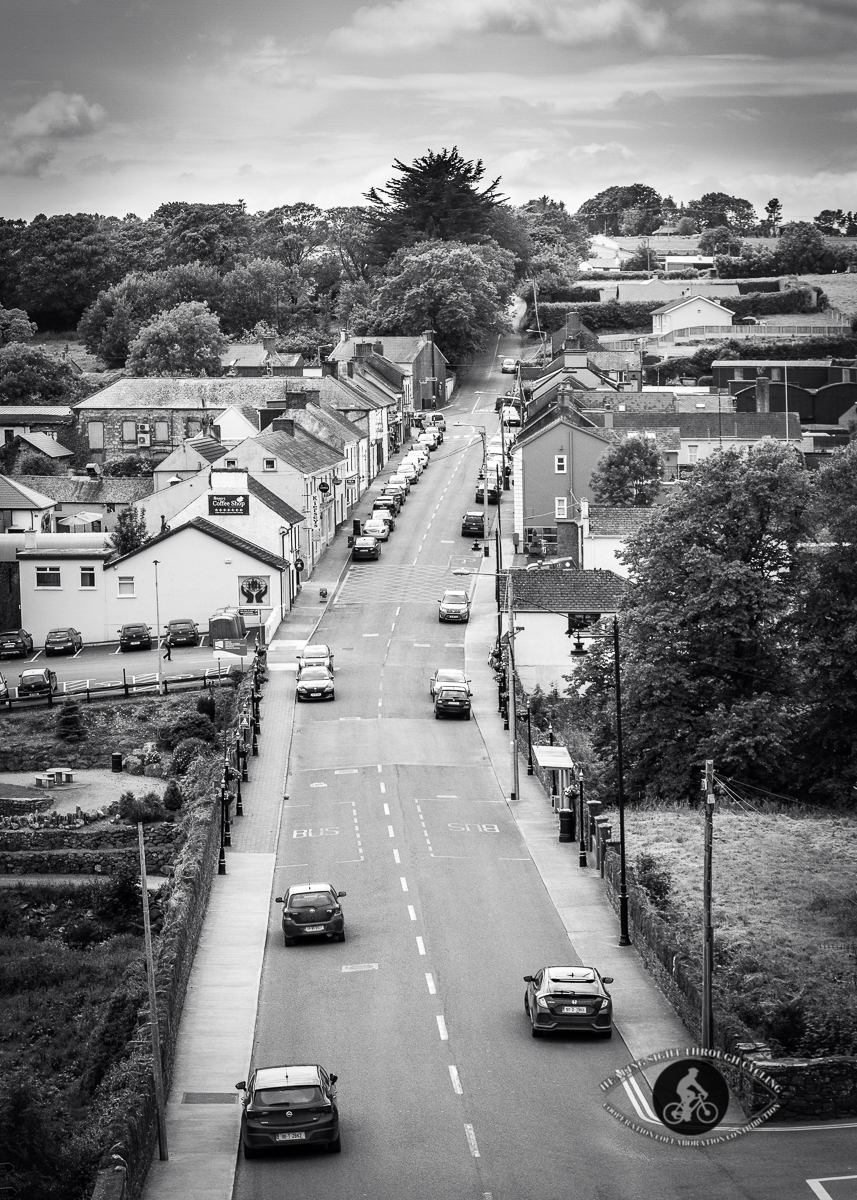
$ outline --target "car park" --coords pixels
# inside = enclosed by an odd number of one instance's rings
[[[381,545],[377,538],[370,536],[360,536],[355,539],[351,554],[352,560],[375,560],[380,558],[381,552]]]
[[[519,361],[512,357],[506,357],[502,359],[501,368],[501,373],[513,373],[516,371]]]
[[[200,642],[199,628],[191,618],[170,620],[167,624],[166,628],[165,643],[171,647],[184,645],[191,646],[197,646]]]
[[[470,600],[467,592],[462,590],[455,590],[447,589],[439,600],[438,618],[440,622],[456,621],[464,623],[469,622],[470,610]]]
[[[482,537],[484,532],[484,515],[482,511],[468,511],[462,516],[461,536],[471,536]]]
[[[587,966],[553,966],[542,968],[533,975],[524,976],[527,987],[524,999],[525,1011],[530,1020],[532,1036],[536,1038],[550,1032],[588,1031],[610,1039],[613,1029],[612,999],[605,986],[613,981],[612,977],[600,975],[596,968]]]
[[[8,655],[16,655],[25,659],[33,650],[33,638],[26,630],[19,628],[0,632],[0,657]]]
[[[379,497],[374,501],[371,516],[373,518],[380,517],[386,520],[391,531],[395,529],[396,520],[395,519],[398,512],[398,506],[394,505],[392,497],[383,498]]]
[[[338,1153],[341,1149],[340,1124],[336,1093],[337,1075],[328,1072],[317,1063],[256,1068],[248,1081],[243,1080],[235,1085],[241,1094],[241,1126],[240,1135],[243,1154],[246,1159],[256,1158],[261,1152],[293,1145],[327,1145],[329,1152]]]
[[[335,691],[334,676],[330,667],[320,666],[305,666],[299,669],[296,681],[296,701],[315,699],[335,700]]]
[[[362,534],[365,536],[371,536],[383,542],[388,540],[390,532],[390,527],[388,522],[379,517],[375,518],[371,518],[365,522],[362,527]]]
[[[462,716],[469,721],[471,717],[471,695],[468,687],[454,684],[442,684],[435,689],[434,700],[434,710],[435,718],[439,719],[443,716]]]
[[[56,673],[46,667],[43,668],[30,669],[20,673],[17,693],[19,698],[35,695],[49,695],[57,691],[58,684]]]
[[[297,939],[311,937],[323,937],[345,942],[345,922],[340,900],[347,894],[343,891],[339,892],[329,882],[290,886],[283,897],[276,897],[275,902],[284,905],[281,920],[285,946],[292,946]]]
[[[312,643],[307,645],[295,656],[300,670],[303,666],[323,666],[333,670],[334,655],[329,646],[321,643]]]
[[[438,668],[431,677],[430,682],[430,696],[433,698],[438,687],[445,684],[457,685],[467,687],[469,692],[469,685],[470,681],[465,677],[465,672],[459,669],[449,668]]]
[[[489,472],[488,493],[487,499],[489,504],[498,504],[500,495],[500,488]],[[475,496],[475,501],[478,503],[483,503],[485,490],[484,480],[480,478],[476,483]]]
[[[119,632],[119,647],[122,652],[132,649],[139,649],[150,650],[152,646],[151,630],[148,625],[141,623],[130,623],[122,626]]]
[[[70,626],[50,630],[46,637],[44,650],[46,656],[69,653],[73,655],[83,649],[83,640],[80,632]]]

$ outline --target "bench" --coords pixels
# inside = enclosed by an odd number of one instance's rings
[[[53,777],[54,783],[57,784],[74,783],[74,774],[72,770],[64,767],[57,767],[53,768],[47,768],[46,775]]]
[[[46,789],[54,786],[55,782],[55,777],[51,774],[39,774],[35,776],[35,787]]]

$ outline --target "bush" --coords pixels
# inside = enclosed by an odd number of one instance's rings
[[[158,730],[158,737],[160,742],[170,749],[174,749],[180,742],[190,738],[208,742],[214,742],[216,738],[216,730],[211,717],[199,712],[182,712],[171,725],[162,727]]]
[[[648,900],[656,910],[662,911],[668,907],[672,889],[672,877],[668,868],[652,855],[647,853],[641,853],[637,856],[634,866],[634,877],[637,883],[644,892]]]
[[[56,719],[56,733],[59,738],[72,742],[84,740],[86,736],[86,731],[82,723],[80,705],[72,700],[65,700],[62,705]]]
[[[187,737],[176,745],[173,754],[172,766],[175,774],[180,776],[185,774],[191,764],[195,759],[213,755],[214,749],[209,741],[193,737]]]
[[[736,318],[752,315],[757,316],[771,315],[781,313],[801,313],[818,311],[815,289],[803,287],[784,291],[770,292],[754,291],[743,294],[737,297],[726,297],[724,305],[735,313]]]
[[[90,917],[84,916],[69,923],[62,932],[62,941],[68,946],[78,949],[85,949],[104,940],[105,932],[102,926]]]
[[[206,716],[213,722],[216,722],[217,708],[214,696],[207,692],[198,699],[196,707],[197,712]]]
[[[151,790],[138,800],[133,792],[129,790],[121,794],[119,802],[119,816],[130,823],[134,824],[138,822],[147,823],[163,820],[166,814],[159,794]]]
[[[175,780],[170,780],[164,793],[163,798],[163,804],[166,811],[175,812],[181,808],[183,802],[183,798],[181,790]]]
[[[548,303],[538,305],[542,327],[551,333],[562,327],[570,311],[576,311],[587,328],[594,332],[651,329],[651,313],[662,305],[662,300],[627,302],[610,301],[603,303]]]

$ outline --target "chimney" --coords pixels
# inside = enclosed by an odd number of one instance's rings
[[[354,348],[354,357],[361,360],[366,358],[372,349],[372,344],[368,342],[356,342]]]
[[[383,356],[383,343],[380,341],[375,341],[372,345],[372,349],[378,356]]]
[[[318,404],[320,399],[320,390],[308,390],[299,392],[285,392],[283,401],[279,402],[278,406],[290,409],[305,409],[309,403],[313,403]]]
[[[353,361],[347,361],[347,378],[353,378],[354,372],[353,365]]]
[[[266,353],[270,354],[276,352],[276,343],[277,339],[275,335],[266,335],[261,338],[262,345]]]
[[[271,430],[284,432],[293,437],[295,433],[295,419],[292,417],[276,417],[271,424]]]
[[[758,376],[755,381],[755,389],[756,413],[766,413],[770,412],[770,380],[764,376]]]
[[[24,549],[36,549],[37,534],[36,530],[24,530]]]
[[[342,328],[339,335],[339,343],[340,345],[344,343],[348,340],[348,331]]]

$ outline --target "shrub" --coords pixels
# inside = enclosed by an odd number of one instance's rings
[[[171,725],[162,727],[158,730],[158,738],[168,749],[175,749],[180,742],[190,738],[206,742],[214,742],[216,737],[216,729],[210,717],[200,712],[191,711],[182,713],[177,717]]]
[[[81,719],[80,705],[72,700],[65,700],[62,705],[57,715],[56,724],[56,733],[58,737],[66,741],[75,742],[85,739],[86,732]]]
[[[133,792],[129,790],[122,794],[119,801],[119,816],[130,823],[135,824],[139,822],[145,823],[162,820],[166,817],[164,807],[159,794],[151,790],[138,800]]]
[[[668,907],[672,888],[672,877],[668,868],[652,855],[647,853],[641,853],[637,856],[634,866],[634,878],[654,908],[661,911]]]
[[[183,802],[183,798],[181,790],[175,780],[170,780],[164,793],[163,798],[163,804],[166,811],[175,812],[181,808]]]
[[[85,949],[91,945],[98,943],[104,940],[105,933],[101,925],[90,917],[84,916],[67,924],[62,934],[62,941],[71,948]]]
[[[196,737],[186,737],[175,746],[172,763],[174,773],[179,776],[184,775],[193,761],[200,757],[213,755],[213,748],[210,742]]]
[[[214,696],[207,692],[197,700],[196,708],[197,712],[207,717],[214,723],[216,719],[217,708]]]

